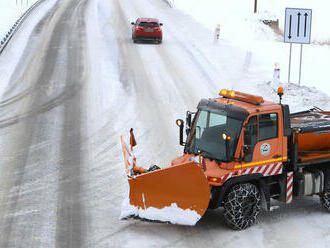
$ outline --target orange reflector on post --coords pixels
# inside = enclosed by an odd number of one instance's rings
[[[227,98],[242,101],[258,105],[264,102],[263,98],[261,96],[257,96],[244,93],[236,91],[229,91],[225,89],[222,89],[219,94],[219,95],[224,97]]]

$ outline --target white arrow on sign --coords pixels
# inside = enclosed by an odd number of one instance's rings
[[[287,8],[286,8],[285,23],[284,42],[291,43],[295,43],[308,44],[310,43],[311,33],[311,28],[312,10],[310,9]]]

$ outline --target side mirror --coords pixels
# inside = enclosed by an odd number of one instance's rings
[[[252,141],[251,138],[251,134],[250,130],[246,129],[245,128],[244,135],[244,143],[243,150],[244,154],[243,161],[246,162],[250,162],[252,161],[252,157],[253,151],[251,145]]]
[[[179,128],[179,137],[180,135],[179,141],[180,145],[184,146],[182,145],[186,144],[183,142],[183,135],[184,121],[181,119],[177,119],[176,122],[176,124]]]
[[[131,22],[131,25],[135,25],[135,23],[133,22]]]
[[[251,149],[250,145],[244,145],[243,148],[244,154],[250,154],[250,149]]]
[[[251,162],[252,160],[253,150],[251,149],[251,145],[244,145],[243,148],[244,155],[243,160],[245,162]]]
[[[189,127],[191,127],[191,121],[192,113],[189,111],[187,111],[186,114],[186,123],[187,127],[191,128]]]
[[[192,124],[193,115],[197,113],[196,112],[192,112],[188,111],[186,113],[186,135],[188,135],[190,133]]]
[[[160,26],[163,26],[163,23],[159,23]]]
[[[247,145],[251,145],[251,134],[250,130],[246,129],[245,128],[244,135],[244,144]]]
[[[187,136],[190,132],[191,128],[191,123],[192,113],[189,111],[187,111],[186,114],[186,134]]]

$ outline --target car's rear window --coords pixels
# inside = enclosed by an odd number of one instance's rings
[[[146,27],[157,27],[160,25],[158,23],[154,22],[141,22],[140,21],[139,26]]]

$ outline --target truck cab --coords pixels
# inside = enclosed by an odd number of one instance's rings
[[[268,168],[264,173],[269,175],[281,172],[282,163],[287,160],[287,140],[289,123],[285,122],[283,112],[288,115],[288,106],[284,106],[274,103],[266,101],[261,97],[245,94],[245,93],[222,90],[220,93],[221,97],[213,99],[205,99],[201,100],[198,106],[192,122],[190,121],[191,117],[191,112],[187,113],[187,140],[184,144],[184,155],[173,160],[172,164],[180,163],[192,156],[202,155],[205,160],[206,166],[205,174],[210,178],[210,184],[217,186],[221,185],[225,182],[220,179],[231,171],[239,174],[244,170],[274,164],[273,168]]]

